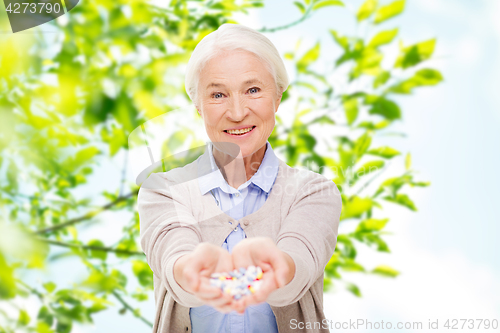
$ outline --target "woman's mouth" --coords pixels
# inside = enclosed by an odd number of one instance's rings
[[[256,126],[253,126],[245,129],[235,130],[224,130],[225,133],[234,137],[241,137],[250,135],[253,131]]]

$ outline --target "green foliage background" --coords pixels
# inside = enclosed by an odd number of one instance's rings
[[[147,1],[84,0],[69,14],[70,20],[61,19],[50,23],[59,33],[53,34],[38,33],[19,35],[5,34],[0,37],[0,198],[0,332],[71,332],[74,323],[90,323],[95,313],[113,307],[122,314],[133,315],[148,325],[152,325],[137,308],[138,302],[152,302],[152,274],[138,243],[139,223],[135,205],[138,187],[123,181],[117,188],[80,197],[79,190],[104,162],[126,150],[128,134],[147,120],[186,104],[189,100],[183,86],[183,68],[196,44],[206,35],[225,23],[236,23],[232,15],[265,6],[265,2],[241,0],[201,1],[173,0],[167,8],[158,7]],[[399,273],[395,268],[375,264],[366,268],[357,261],[357,244],[363,243],[372,247],[374,251],[391,252],[384,239],[384,228],[390,219],[380,211],[387,202],[398,204],[416,212],[416,208],[405,188],[430,184],[415,180],[410,156],[387,146],[374,146],[373,141],[402,117],[402,111],[392,97],[396,95],[409,95],[416,88],[438,84],[444,79],[437,70],[419,66],[432,56],[436,42],[433,38],[409,46],[401,41],[398,59],[388,68],[383,68],[384,46],[396,42],[398,27],[382,31],[378,25],[401,13],[405,6],[405,0],[380,3],[376,0],[366,0],[359,8],[353,19],[373,32],[373,38],[346,35],[341,31],[330,30],[331,42],[338,46],[339,56],[329,58],[336,68],[348,68],[349,93],[335,91],[331,73],[318,73],[312,69],[322,53],[320,42],[310,49],[304,49],[299,41],[290,41],[290,49],[281,55],[295,67],[295,78],[282,99],[294,101],[295,116],[289,126],[277,114],[277,125],[269,140],[274,149],[293,167],[306,167],[321,173],[330,170],[332,179],[341,190],[343,203],[341,221],[356,221],[355,231],[339,235],[336,250],[325,270],[325,291],[337,285],[347,288],[356,296],[362,296],[359,287],[343,279],[342,272],[349,271],[395,277]],[[88,273],[70,285],[56,285],[53,281],[27,282],[31,273],[46,268],[67,256],[77,257]],[[95,233],[95,240],[83,241],[80,236],[83,227],[90,228],[102,222],[104,212],[128,217],[118,242],[108,245]],[[295,1],[300,17],[284,26],[259,29],[267,35],[299,24],[320,10],[345,10],[343,2],[335,0]],[[311,129],[320,124],[336,142],[325,155],[316,152],[319,136]],[[39,300],[37,317],[30,316],[18,299],[34,296]],[[387,175],[384,171],[390,159],[406,164],[404,174]],[[141,287],[133,290],[125,274],[116,267],[125,262]],[[343,111],[342,121],[334,120],[330,113],[333,106]],[[1,30],[9,30],[6,14],[2,11],[0,19]],[[336,128],[343,128],[347,134],[337,135]],[[376,185],[377,190],[368,193],[368,185]]]

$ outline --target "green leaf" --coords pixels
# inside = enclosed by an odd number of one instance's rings
[[[132,261],[132,269],[134,274],[136,275],[141,286],[145,287],[149,287],[152,288],[153,286],[153,273],[150,268],[148,264],[143,261],[136,260]]]
[[[336,0],[325,0],[323,1],[318,2],[313,6],[313,10],[316,10],[323,7],[330,6],[344,6],[344,4],[342,1]]]
[[[347,50],[349,46],[349,42],[347,37],[339,35],[335,30],[330,29],[330,32],[337,44],[343,48],[345,50]]]
[[[411,184],[412,180],[412,176],[406,174],[398,177],[394,177],[386,179],[380,186],[376,193],[376,195],[382,193],[384,189],[387,189],[391,196],[395,198],[396,194],[404,184]]]
[[[378,156],[389,159],[400,154],[400,152],[390,147],[384,146],[382,147],[380,147],[369,150],[367,153],[373,155]]]
[[[407,153],[405,160],[405,169],[408,170],[411,168],[411,154],[409,153]]]
[[[372,15],[377,7],[378,1],[376,0],[366,0],[361,6],[358,11],[356,16],[357,16],[358,23],[359,22],[368,18]]]
[[[43,322],[39,322],[37,323],[36,332],[39,333],[54,333],[54,332],[47,323]]]
[[[348,290],[356,296],[358,297],[362,297],[359,287],[354,284],[350,283],[348,283],[346,287],[347,289]]]
[[[92,126],[104,122],[115,107],[115,100],[109,97],[105,94],[100,92],[90,92],[86,107],[84,113],[84,123],[88,126]]]
[[[372,139],[369,133],[367,132],[366,132],[358,138],[355,142],[354,151],[356,155],[356,161],[357,161],[363,156],[370,146],[371,144]]]
[[[355,233],[354,235],[357,239],[366,243],[369,245],[376,245],[377,249],[377,251],[382,252],[390,253],[389,247],[385,241],[381,239],[381,237],[377,234],[372,233],[368,232],[363,232],[359,233]]]
[[[118,96],[116,100],[116,104],[113,110],[113,115],[116,120],[122,125],[121,127],[125,130],[126,134],[130,133],[141,124],[138,118],[138,111],[134,104],[132,100],[125,92],[121,92]]]
[[[317,42],[314,47],[313,47],[306,52],[302,58],[298,61],[296,65],[299,72],[304,72],[306,69],[310,64],[318,59],[320,52],[320,44],[321,43]]]
[[[372,172],[377,171],[384,167],[385,163],[384,161],[380,160],[373,160],[375,161],[370,161],[364,164],[359,168],[355,171],[355,180],[359,179],[360,177]]]
[[[400,14],[404,9],[405,5],[405,0],[397,0],[385,6],[380,7],[377,11],[375,16],[374,23],[376,24],[380,23]]]
[[[372,270],[372,273],[381,275],[387,277],[391,277],[393,278],[399,275],[400,273],[396,270],[388,266],[383,265],[379,265],[381,266],[378,266]]]
[[[120,241],[120,242],[116,247],[117,250],[136,251],[138,250],[135,238],[128,238]],[[116,253],[117,258],[129,258],[131,257],[127,254]]]
[[[326,124],[335,124],[335,123],[328,115],[325,115],[318,117],[314,119],[308,123],[310,125],[315,123]]]
[[[100,153],[100,150],[96,147],[93,146],[82,149],[75,154],[75,156],[68,158],[64,163],[64,164],[67,168],[71,170],[75,170],[85,165],[90,163],[93,157]]]
[[[413,211],[417,211],[417,209],[412,200],[405,194],[398,194],[394,197],[387,196],[383,198],[386,200],[400,205],[401,205],[406,207]]]
[[[375,88],[375,89],[382,85],[386,83],[391,76],[389,71],[381,71],[375,78],[373,84],[373,88]]]
[[[323,292],[328,292],[332,289],[333,285],[333,284],[330,278],[326,276],[325,276],[323,281]]]
[[[430,186],[431,183],[429,182],[411,182],[410,185],[413,186],[425,187]]]
[[[301,81],[297,81],[293,84],[295,84],[295,86],[302,86],[307,88],[311,90],[312,92],[317,93],[318,91],[316,87],[312,84],[307,82]]]
[[[139,292],[135,292],[137,293],[133,293],[131,296],[139,301],[145,301],[149,299],[149,295],[147,293]]]
[[[386,90],[389,92],[404,94],[410,94],[414,88],[418,87],[435,85],[441,82],[443,78],[440,72],[436,70],[432,69],[421,69],[415,73],[413,77],[390,87]]]
[[[340,220],[344,220],[350,218],[358,217],[372,208],[373,204],[372,200],[369,198],[362,198],[355,196],[350,200],[343,202],[341,215]]]
[[[101,259],[102,260],[106,260],[107,256],[107,252],[98,250],[90,250],[90,256],[93,258]],[[95,239],[90,241],[89,240],[88,246],[99,247],[105,247],[103,242],[97,239]]]
[[[396,29],[390,30],[382,31],[375,35],[370,42],[369,42],[367,47],[371,47],[375,48],[381,45],[387,44],[391,42],[395,38],[398,33],[398,28],[394,28]]]
[[[401,118],[401,111],[398,105],[394,102],[383,97],[379,97],[373,102],[368,102],[371,106],[370,111],[369,109],[369,114],[377,114],[389,120],[395,120]],[[365,99],[365,104],[367,103]]]
[[[297,142],[306,146],[307,151],[313,151],[317,141],[315,137],[309,134],[305,133],[301,133],[299,136],[300,140]]]
[[[396,61],[394,67],[406,68],[414,66],[427,59],[433,54],[435,48],[436,38],[425,41],[406,47],[401,47],[401,52]]]
[[[358,225],[355,232],[372,231],[379,231],[383,229],[389,220],[390,219],[375,219],[372,218],[361,221]]]
[[[16,287],[14,277],[14,271],[13,267],[9,266],[1,252],[0,253],[0,299],[10,299],[16,297]]]
[[[52,293],[56,288],[56,284],[53,282],[46,282],[48,283],[44,283],[43,286],[46,289],[48,293]]]
[[[38,312],[37,319],[51,327],[54,319],[54,317],[51,312],[50,312],[46,306],[42,306],[39,310]]]
[[[345,271],[358,272],[363,272],[365,271],[364,267],[360,264],[356,262],[352,259],[350,258],[346,258],[344,261],[339,264],[339,268],[340,267]]]
[[[380,64],[383,59],[383,54],[374,48],[365,48],[362,44],[362,42],[357,43],[359,50],[356,50],[350,54],[356,62],[356,67],[354,67],[350,74],[349,79],[351,81],[358,77],[362,74],[372,75],[376,75],[381,72]]]
[[[105,142],[109,143],[109,152],[112,157],[122,148],[127,148],[128,140],[123,129],[118,127],[113,123],[111,134],[104,128],[101,131],[101,136]]]
[[[94,269],[85,282],[84,280],[83,285],[92,288],[97,292],[110,292],[116,289],[123,290],[127,283],[127,279],[125,275],[119,271],[114,268],[109,275],[103,272]]]
[[[293,60],[294,56],[295,55],[291,52],[287,52],[284,54],[284,58],[289,60]]]
[[[342,234],[339,234],[337,238],[337,242],[339,246],[338,246],[343,257],[353,259],[355,259],[357,252],[355,247],[353,243],[350,238],[346,235]],[[334,253],[327,266],[330,265],[338,265],[338,261],[339,261],[338,257]]]
[[[384,128],[388,126],[391,122],[387,120],[383,120],[375,124],[372,122],[368,121],[364,121],[360,123],[357,127],[360,128],[365,128],[369,130],[379,130]]]
[[[70,333],[72,329],[73,324],[71,320],[58,320],[56,326],[56,332],[59,333]]]
[[[347,121],[349,125],[353,124],[354,122],[357,118],[359,111],[357,98],[349,98],[344,101],[343,104]]]
[[[25,310],[20,310],[20,311],[18,319],[18,325],[25,326],[27,326],[29,323],[30,322],[30,318],[28,314]]]
[[[294,6],[297,6],[301,13],[302,14],[304,14],[306,10],[305,6],[301,3],[297,1],[292,2],[296,5]]]

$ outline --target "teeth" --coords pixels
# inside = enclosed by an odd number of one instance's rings
[[[254,127],[249,127],[249,128],[237,130],[227,130],[228,133],[233,134],[243,134],[250,131]]]

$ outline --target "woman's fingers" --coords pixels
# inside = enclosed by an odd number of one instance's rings
[[[206,304],[211,306],[215,308],[219,311],[225,313],[231,312],[233,309],[232,305],[233,301],[233,300],[232,296],[227,294],[221,293],[221,295],[213,298],[201,298]]]
[[[208,285],[210,284],[208,282],[203,281],[207,278],[202,277],[202,281],[198,290],[195,294],[200,298],[202,298],[208,300],[213,299],[219,297],[221,297],[223,293],[222,292],[220,288]]]
[[[283,254],[270,239],[243,239],[233,250],[232,254],[212,244],[206,244],[197,248],[190,256],[189,260],[185,265],[183,275],[196,296],[205,303],[215,308],[221,312],[227,313],[234,310],[242,314],[248,306],[265,302],[270,294],[275,290],[285,285],[294,276],[289,273],[294,271],[295,267],[289,262],[293,259],[284,256]],[[239,300],[234,300],[231,295],[224,294],[219,288],[210,285],[210,277],[213,272],[228,272],[241,267],[246,268],[251,265],[260,266],[263,271],[260,288],[253,294],[244,296]]]

